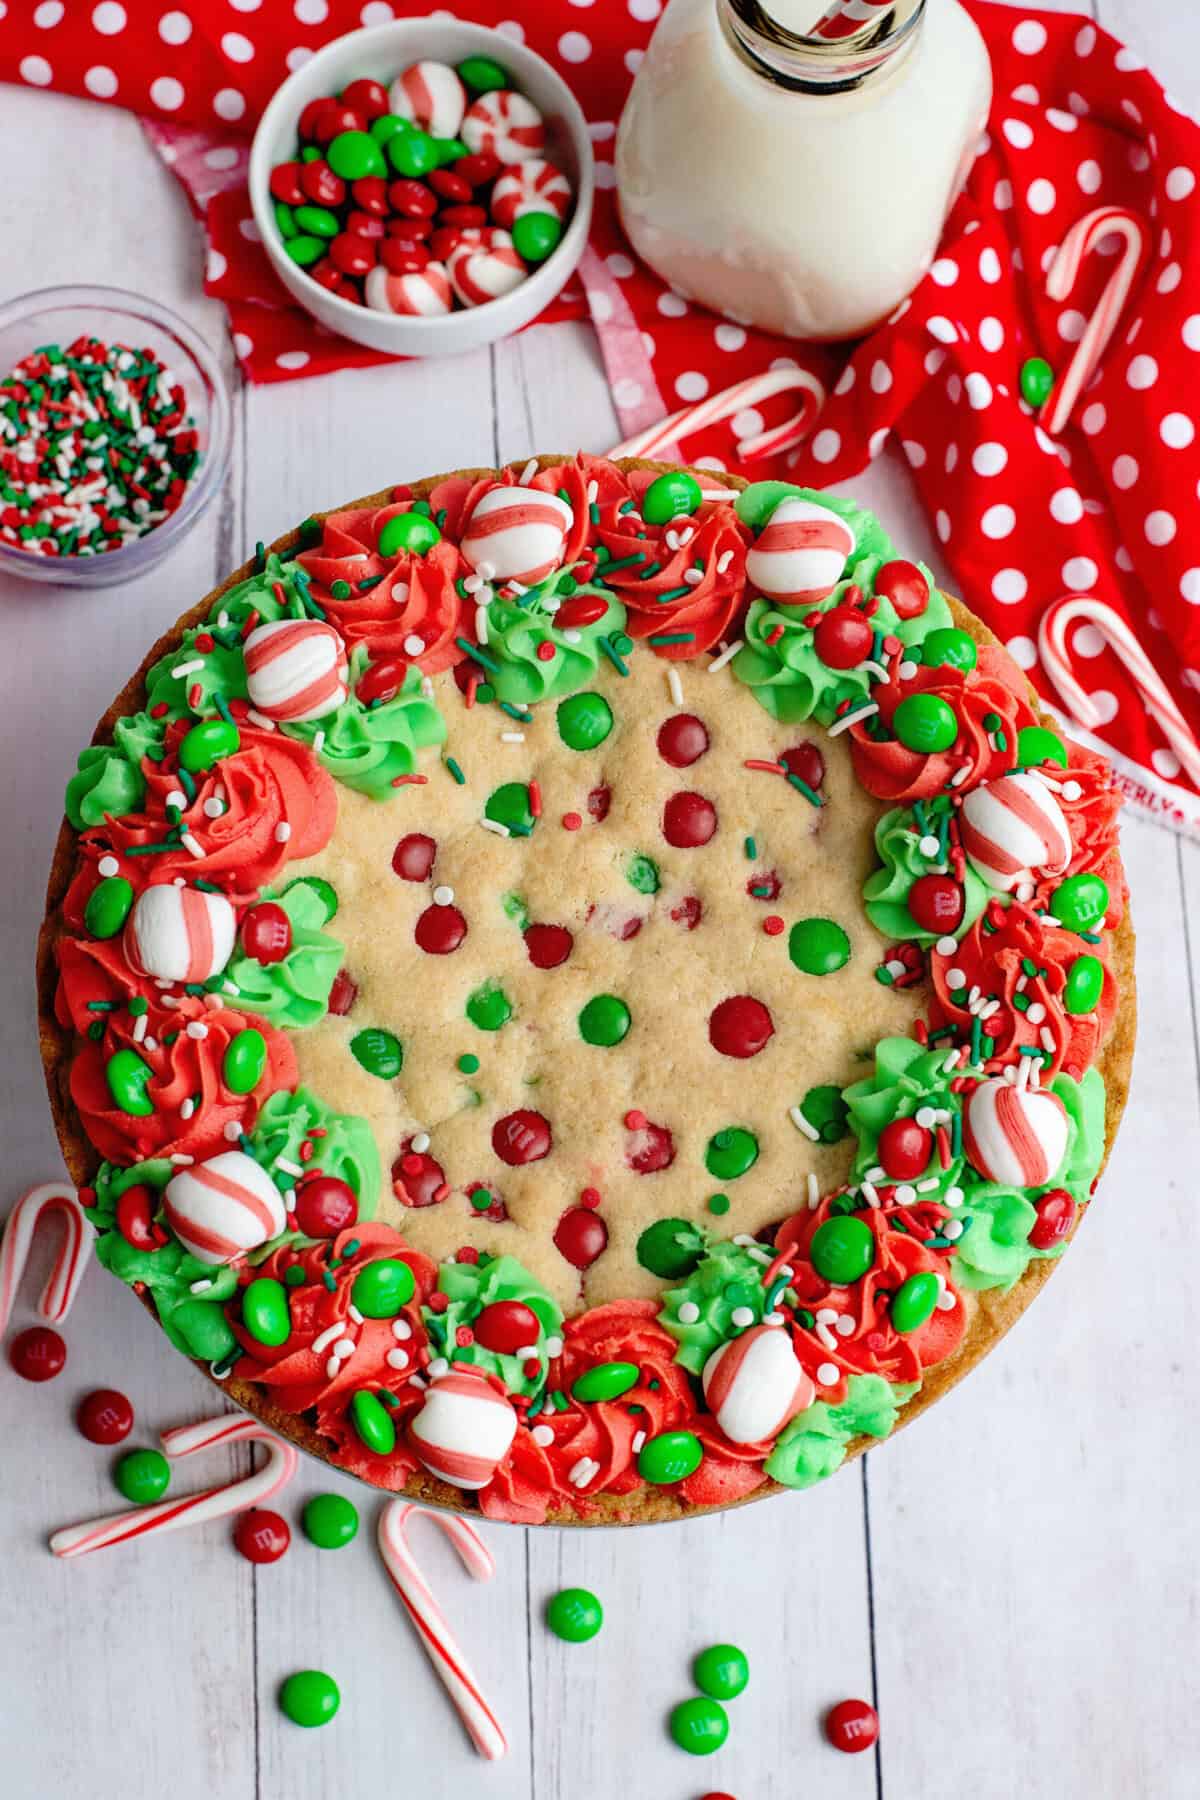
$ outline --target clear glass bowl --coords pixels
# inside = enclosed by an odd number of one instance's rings
[[[67,344],[82,334],[149,349],[176,374],[185,391],[201,454],[201,463],[177,511],[151,531],[116,550],[86,557],[49,557],[19,549],[0,539],[0,573],[56,586],[96,589],[134,580],[159,563],[193,527],[220,489],[229,458],[231,413],[228,390],[214,354],[200,336],[178,315],[146,298],[117,288],[80,285],[44,289],[20,296],[0,306],[0,379],[34,348],[49,342]]]

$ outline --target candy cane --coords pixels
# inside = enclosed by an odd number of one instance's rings
[[[267,1458],[261,1468],[247,1476],[182,1499],[171,1499],[61,1529],[50,1538],[50,1549],[60,1558],[71,1558],[145,1535],[168,1532],[193,1523],[201,1523],[264,1504],[285,1486],[296,1472],[299,1458],[296,1448],[273,1434],[253,1419],[227,1415],[161,1433],[162,1448],[168,1457],[177,1459],[223,1444],[260,1441],[267,1447]]]
[[[58,1183],[43,1183],[28,1190],[15,1205],[6,1224],[0,1246],[0,1334],[7,1328],[15,1298],[35,1238],[44,1218],[55,1211],[62,1215],[65,1228],[62,1241],[36,1311],[42,1319],[57,1323],[67,1316],[89,1261],[95,1232],[73,1187]]]
[[[780,369],[747,378],[699,402],[679,410],[610,450],[609,456],[652,457],[661,449],[678,445],[684,437],[786,391],[802,391],[805,396],[797,412],[778,426],[739,441],[739,460],[747,461],[790,448],[805,440],[826,398],[825,389],[817,378],[804,369]]]
[[[437,1513],[398,1499],[391,1501],[380,1516],[377,1541],[388,1574],[418,1632],[436,1672],[449,1693],[478,1752],[489,1761],[504,1757],[508,1747],[503,1729],[486,1699],[411,1551],[406,1534],[413,1518],[427,1518],[441,1529],[453,1545],[469,1575],[482,1582],[491,1578],[495,1569],[494,1559],[472,1524],[454,1515]]]
[[[1063,430],[1081,393],[1098,368],[1124,310],[1150,245],[1147,225],[1135,214],[1122,208],[1103,207],[1085,216],[1069,231],[1058,250],[1047,276],[1047,291],[1051,299],[1064,302],[1073,291],[1085,259],[1107,235],[1115,235],[1124,240],[1125,249],[1081,337],[1069,367],[1041,409],[1040,420],[1047,432],[1055,436]]]
[[[1094,729],[1107,722],[1089,695],[1075,680],[1066,646],[1067,628],[1079,620],[1086,620],[1096,628],[1132,678],[1149,715],[1157,723],[1188,776],[1200,786],[1200,745],[1168,689],[1132,631],[1112,608],[1090,596],[1065,596],[1053,604],[1039,623],[1039,651],[1044,666],[1068,708],[1083,726]]]
[[[809,30],[806,35],[831,40],[839,40],[852,36],[878,20],[895,6],[895,0],[836,0]]]

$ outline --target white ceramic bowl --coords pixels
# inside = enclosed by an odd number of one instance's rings
[[[330,330],[375,350],[405,356],[432,356],[471,350],[516,331],[534,319],[560,291],[573,272],[585,247],[593,202],[593,156],[584,116],[570,89],[543,58],[498,32],[470,23],[435,18],[400,20],[347,34],[324,47],[282,84],[268,105],[255,134],[250,158],[249,183],[254,216],[272,266],[295,300]],[[573,215],[556,250],[512,292],[479,306],[429,318],[384,314],[336,296],[318,285],[286,253],[275,222],[268,182],[272,167],[296,154],[298,117],[310,99],[338,92],[355,78],[375,78],[386,85],[409,64],[425,58],[456,64],[473,55],[490,56],[511,72],[514,85],[538,108],[546,122],[550,156],[569,175],[575,194]]]

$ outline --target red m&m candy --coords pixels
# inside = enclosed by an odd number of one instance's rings
[[[821,786],[825,775],[824,758],[816,745],[806,742],[784,751],[780,759],[787,770],[815,790]]]
[[[608,1233],[605,1223],[594,1210],[577,1207],[569,1210],[562,1215],[554,1233],[554,1243],[566,1260],[576,1268],[582,1270],[588,1268],[607,1247]]]
[[[367,78],[358,78],[349,83],[340,96],[342,105],[351,108],[369,123],[389,113],[389,105],[387,91],[380,82]]]
[[[424,833],[409,833],[399,840],[392,855],[392,868],[401,879],[411,882],[423,882],[428,878],[433,867],[437,851],[436,839]]]
[[[894,1119],[880,1131],[878,1142],[878,1158],[885,1172],[892,1180],[910,1182],[921,1176],[928,1165],[933,1147],[933,1133],[910,1117]]]
[[[875,576],[874,593],[889,600],[898,616],[903,620],[915,618],[924,612],[928,603],[930,590],[927,580],[916,565],[905,560],[898,559],[882,565]]]
[[[341,274],[357,278],[364,277],[375,265],[378,255],[373,239],[347,231],[338,234],[330,243],[329,258]]]
[[[45,1326],[35,1326],[22,1331],[12,1341],[9,1351],[9,1360],[16,1373],[24,1379],[33,1382],[41,1382],[52,1379],[62,1371],[67,1358],[67,1348],[63,1338],[55,1331]]]
[[[435,903],[427,908],[418,918],[414,931],[415,940],[420,948],[430,955],[448,955],[458,949],[468,934],[467,921],[459,909],[452,905],[439,905]]]
[[[498,1301],[485,1306],[472,1325],[475,1341],[485,1348],[497,1354],[515,1355],[518,1351],[531,1348],[538,1342],[539,1322],[532,1309],[522,1303],[513,1301]]]
[[[76,1414],[76,1422],[81,1433],[88,1441],[101,1445],[111,1445],[122,1441],[131,1431],[134,1421],[134,1411],[129,1399],[117,1390],[102,1389],[91,1392],[81,1401]]]
[[[827,667],[843,670],[852,668],[861,663],[871,650],[874,634],[870,621],[860,612],[851,607],[839,605],[823,615],[814,632],[814,646],[818,656]]]
[[[289,1548],[291,1534],[287,1521],[276,1512],[266,1509],[251,1508],[238,1517],[234,1527],[233,1538],[236,1547],[244,1557],[256,1564],[268,1564],[279,1560]]]
[[[680,792],[671,796],[664,807],[662,827],[665,840],[674,847],[700,847],[708,843],[716,833],[718,823],[716,807],[706,797],[694,792]]]
[[[529,959],[535,967],[545,970],[560,966],[570,955],[573,945],[572,933],[565,926],[549,924],[532,924],[524,931],[524,940]]]
[[[943,935],[955,932],[962,921],[965,908],[965,894],[961,886],[949,875],[930,873],[916,879],[910,891],[908,905],[913,919],[922,930]]]
[[[303,166],[298,162],[285,162],[273,167],[269,179],[269,190],[273,198],[289,206],[302,205],[306,196],[299,179]]]
[[[691,766],[708,750],[710,743],[709,733],[701,720],[692,714],[678,713],[666,719],[658,731],[656,742],[659,754],[671,767],[681,768]]]
[[[1045,1250],[1053,1248],[1067,1237],[1074,1225],[1078,1209],[1071,1195],[1061,1188],[1043,1195],[1035,1204],[1037,1219],[1030,1232],[1028,1242],[1034,1249]]]
[[[875,1709],[866,1701],[859,1699],[847,1699],[834,1706],[825,1717],[825,1731],[829,1742],[836,1748],[847,1753],[856,1753],[872,1748],[879,1734],[879,1720]]]
[[[714,1048],[721,1054],[732,1058],[747,1059],[760,1053],[775,1031],[771,1015],[765,1004],[751,996],[737,995],[727,999],[714,1008],[709,1019],[709,1039]]]
[[[355,1223],[358,1215],[358,1202],[353,1190],[345,1181],[329,1175],[317,1175],[300,1182],[294,1191],[294,1212],[298,1229],[308,1238],[330,1238]]]
[[[323,207],[338,207],[345,201],[346,184],[329,166],[323,159],[301,165],[299,176],[299,184],[308,200]]]
[[[548,1155],[552,1145],[552,1135],[549,1123],[540,1113],[529,1109],[519,1109],[499,1119],[491,1130],[493,1149],[500,1160],[510,1166],[522,1166],[542,1159]]]
[[[271,964],[282,960],[290,951],[292,943],[291,921],[282,906],[270,901],[260,901],[249,909],[242,920],[240,933],[243,949],[248,956],[264,964]]]

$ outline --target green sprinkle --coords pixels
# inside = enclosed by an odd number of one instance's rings
[[[646,562],[646,553],[639,552],[620,559],[607,559],[604,564],[606,577],[615,571],[640,564]]]
[[[500,709],[508,716],[523,723],[532,722],[533,716],[532,712],[518,708],[503,700],[500,704]]]
[[[455,643],[468,656],[479,663],[493,673],[500,673],[500,665],[477,645],[473,644],[464,638],[455,638]]]
[[[694,590],[691,586],[685,585],[664,591],[654,597],[656,604],[662,605],[692,594]],[[673,639],[651,639],[650,642],[677,641],[682,641]],[[693,633],[685,634],[688,639],[694,637]]]
[[[597,525],[600,521],[600,509],[597,503],[593,502],[589,506],[589,516],[592,523]]]
[[[823,803],[816,791],[799,777],[789,771],[786,778],[790,785],[803,794],[810,804],[818,808],[822,807]]]
[[[651,636],[648,641],[651,646],[660,646],[694,641],[695,633],[688,631],[682,631]],[[666,598],[669,596],[662,596],[659,598]]]
[[[600,635],[597,640],[599,646],[621,676],[627,677],[629,673],[628,667],[618,653],[613,644],[607,637]]]
[[[356,584],[358,592],[365,592],[372,589],[384,579],[384,574],[378,574],[364,578]]]
[[[459,764],[453,757],[447,756],[445,760],[445,766],[451,774],[456,783],[460,785],[465,785],[466,777]]]
[[[149,1009],[149,1003],[145,996],[135,995],[129,1000],[127,1009],[133,1017],[145,1015]]]
[[[457,1066],[460,1072],[467,1074],[474,1074],[480,1068],[480,1059],[472,1053],[465,1053],[457,1059]]]
[[[656,561],[652,561],[643,569],[639,571],[638,579],[643,581],[651,578],[661,571],[662,565]]]
[[[330,595],[336,599],[343,600],[350,598],[352,590],[349,582],[343,579],[335,579],[330,587]]]
[[[758,852],[755,839],[751,836],[747,836],[744,840],[744,852],[747,859],[752,860],[756,859]]]
[[[731,1203],[727,1195],[718,1193],[710,1197],[707,1203],[709,1212],[719,1216],[729,1212]]]
[[[87,1010],[98,1012],[108,1012],[117,1010],[117,1002],[113,1001],[92,1001],[87,1004]]]
[[[254,562],[255,573],[260,573],[264,571],[266,566],[266,554],[264,541],[258,540],[255,545]]]

